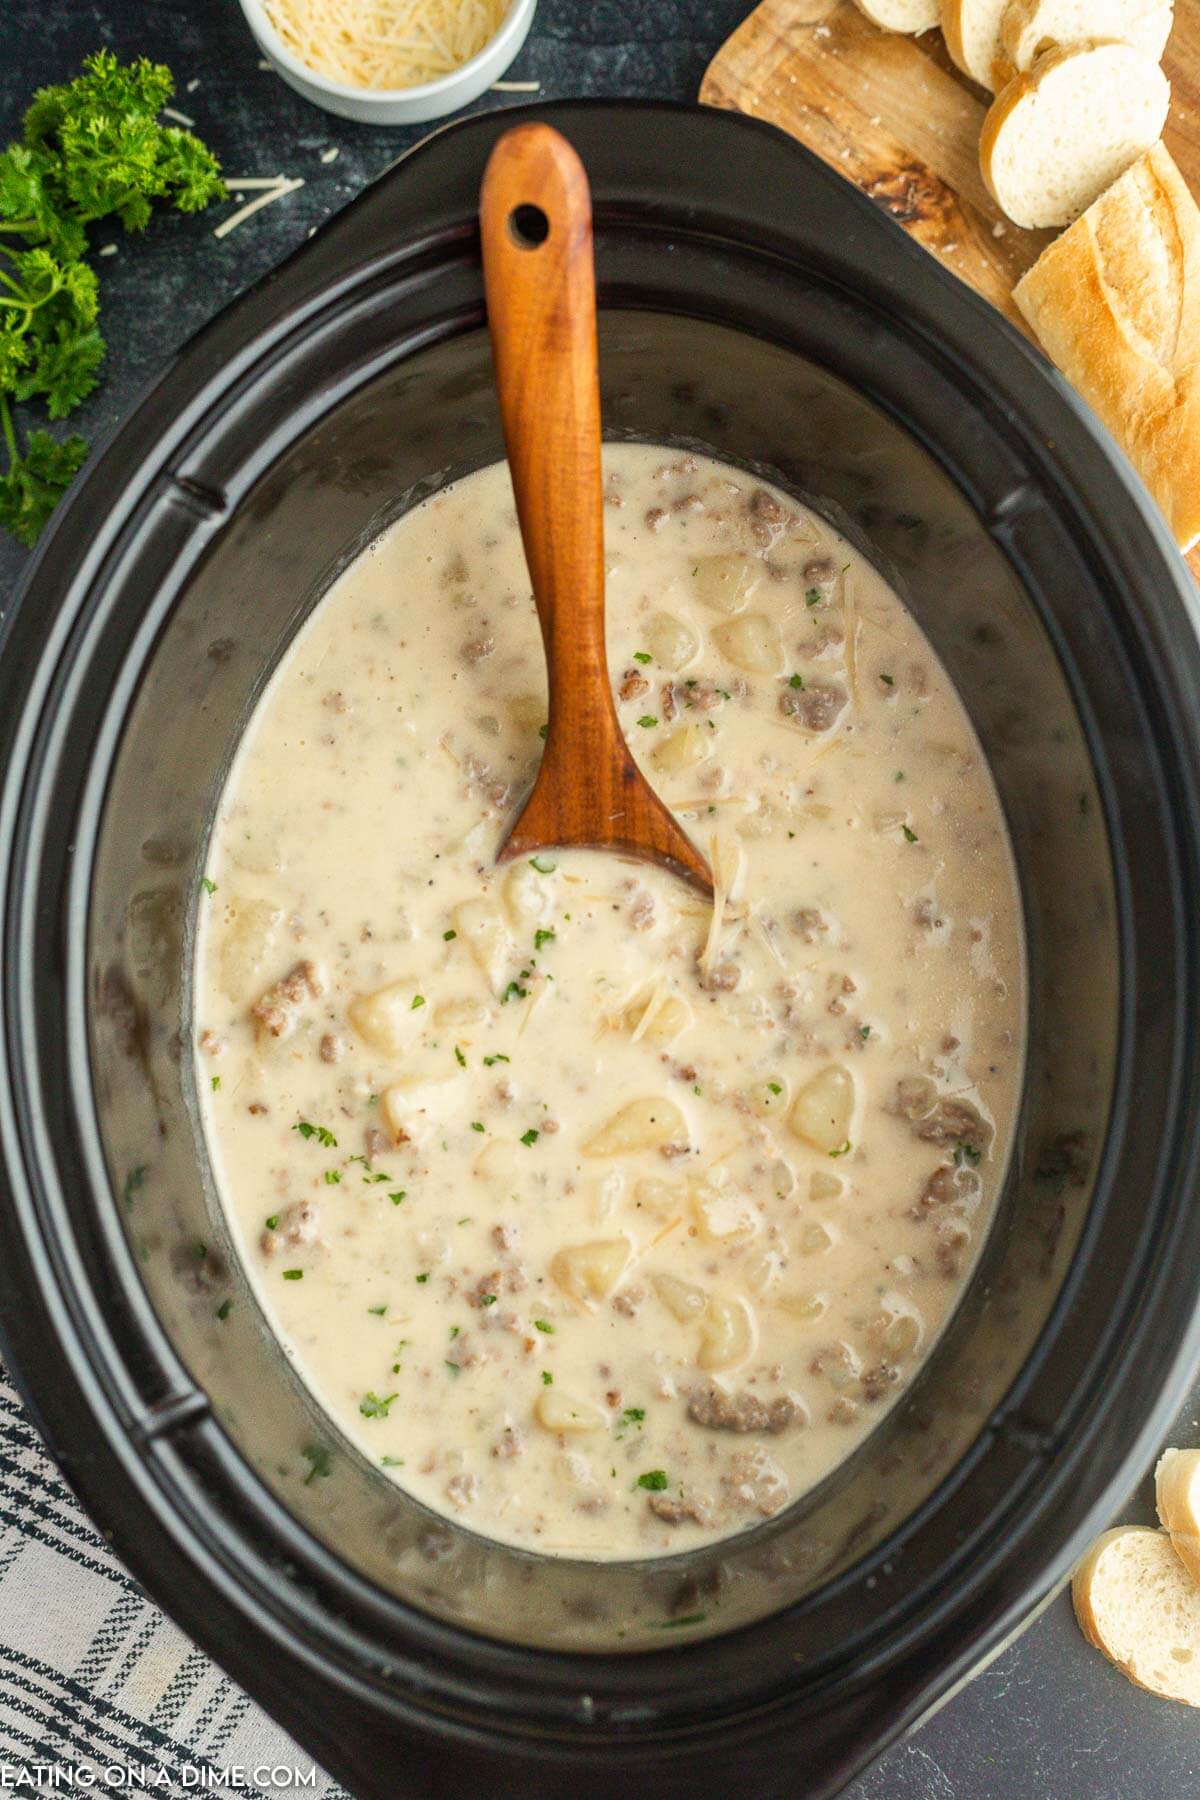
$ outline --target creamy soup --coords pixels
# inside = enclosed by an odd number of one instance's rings
[[[533,777],[546,714],[543,654],[504,465],[477,472],[407,514],[349,568],[298,635],[256,711],[222,797],[202,896],[196,982],[198,1081],[218,1185],[266,1318],[329,1415],[366,1458],[417,1499],[480,1533],[547,1553],[596,1558],[659,1556],[756,1525],[805,1493],[875,1426],[928,1352],[976,1260],[1004,1169],[1022,1067],[1023,959],[1018,899],[1002,815],[982,754],[948,678],[897,595],[827,523],[751,476],[691,455],[629,444],[605,450],[609,649],[622,725],[644,771],[713,861],[716,905],[661,870],[607,854],[552,851],[500,868],[494,859]]]

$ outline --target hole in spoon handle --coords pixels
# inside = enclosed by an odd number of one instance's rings
[[[542,207],[523,201],[513,208],[508,217],[508,229],[511,240],[521,250],[533,250],[539,248],[547,239],[550,233],[550,222]]]

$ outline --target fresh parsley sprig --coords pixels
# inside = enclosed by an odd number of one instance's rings
[[[174,91],[171,71],[144,58],[125,66],[104,49],[88,57],[75,81],[38,90],[24,118],[21,139],[0,153],[0,428],[6,461],[0,467],[0,527],[31,546],[87,454],[86,442],[76,434],[60,441],[43,428],[21,432],[13,407],[40,399],[50,420],[62,420],[94,390],[106,349],[96,322],[100,296],[95,272],[86,261],[89,225],[112,216],[129,232],[145,228],[156,201],[184,212],[198,211],[226,193],[217,161],[193,133],[159,122],[158,115]]]

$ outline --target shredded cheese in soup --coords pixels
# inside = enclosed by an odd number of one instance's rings
[[[536,769],[546,715],[544,659],[504,465],[473,474],[400,519],[335,585],[300,633],[264,695],[233,768],[213,834],[197,956],[197,1051],[208,1138],[222,1195],[267,1319],[330,1416],[363,1455],[427,1506],[486,1535],[548,1553],[599,1558],[655,1556],[749,1528],[801,1497],[877,1424],[929,1350],[975,1263],[1004,1169],[1022,1065],[1023,945],[1011,857],[996,793],[960,702],[911,616],[879,576],[828,524],[755,478],[695,456],[626,444],[605,450],[610,664],[624,729],[646,774],[713,860],[715,905],[659,869],[604,853],[552,851],[500,868],[494,860]]]

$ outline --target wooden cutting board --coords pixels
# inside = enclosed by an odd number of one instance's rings
[[[1023,324],[1011,300],[1011,289],[1053,235],[1010,225],[988,195],[979,172],[976,144],[989,97],[952,66],[937,30],[915,39],[883,32],[870,23],[850,0],[763,0],[716,55],[701,84],[700,100],[767,120],[793,135],[878,202],[915,238],[1018,325]],[[1182,0],[1163,64],[1172,85],[1171,117],[1164,139],[1193,191],[1200,194],[1200,7]]]
[[[984,189],[976,147],[990,96],[952,66],[938,30],[913,38],[880,31],[848,0],[761,0],[712,61],[701,84],[700,100],[769,121],[798,139],[884,208],[914,238],[1023,330],[1027,329],[1012,300],[1012,288],[1054,234],[1024,230],[1009,223]],[[1163,65],[1173,87],[1166,143],[1194,194],[1200,195],[1200,4],[1177,0],[1175,21]],[[1200,545],[1186,559],[1200,582]]]

